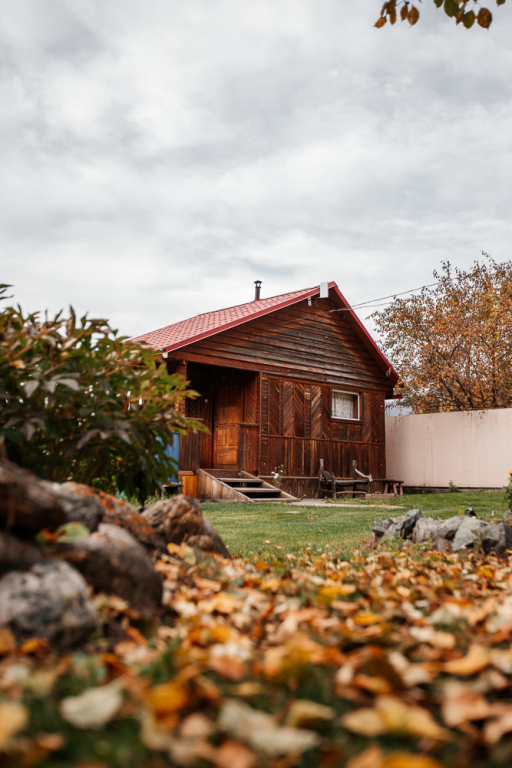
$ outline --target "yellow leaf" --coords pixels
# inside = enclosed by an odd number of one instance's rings
[[[335,600],[340,597],[348,596],[352,594],[356,591],[356,586],[352,584],[347,584],[331,583],[325,585],[320,588],[317,594],[317,598],[321,603],[328,604],[332,603]]]
[[[410,736],[425,737],[437,740],[441,740],[447,738],[447,731],[436,723],[429,711],[417,706],[406,705],[398,699],[393,697],[382,696],[377,699],[376,707],[385,724],[387,733],[403,733]]]
[[[402,752],[398,752],[390,754],[382,763],[380,768],[443,768],[443,766],[435,759],[427,755],[418,755]]]
[[[421,738],[424,737],[436,740],[441,740],[447,737],[448,732],[436,723],[428,711],[420,707],[408,705],[396,698],[388,696],[381,696],[377,699],[375,708],[363,708],[347,714],[342,719],[342,724],[351,731],[370,737],[373,737],[387,733]]]
[[[188,695],[184,688],[175,682],[170,682],[161,684],[154,687],[149,690],[146,695],[146,701],[157,715],[165,715],[179,710],[185,707],[188,702]]]
[[[485,647],[477,644],[472,644],[466,656],[460,659],[447,662],[444,665],[444,670],[449,674],[465,676],[474,674],[485,668],[490,662],[489,653]]]
[[[386,727],[382,716],[374,708],[362,708],[346,714],[341,719],[342,725],[349,730],[355,733],[372,738],[386,733]]]
[[[325,706],[309,700],[295,700],[292,704],[288,712],[285,722],[286,725],[295,726],[310,726],[319,721],[332,720],[335,716],[335,711],[330,707]]]
[[[270,577],[263,580],[260,587],[261,590],[271,592],[277,592],[281,586],[280,581],[274,577]]]
[[[362,753],[356,757],[350,759],[347,764],[347,768],[381,768],[382,764],[382,751],[379,746],[372,744]]]
[[[370,611],[364,611],[355,614],[353,618],[354,622],[355,623],[362,626],[366,626],[379,623],[381,622],[381,617],[374,613]]]
[[[17,733],[25,727],[28,719],[28,713],[24,706],[18,703],[5,701],[0,703],[0,750],[4,750],[8,745],[11,738]]]

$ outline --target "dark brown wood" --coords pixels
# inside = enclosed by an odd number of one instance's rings
[[[295,497],[315,495],[318,483],[319,460],[323,460],[326,471],[337,478],[352,479],[352,461],[364,474],[370,474],[376,479],[375,490],[386,474],[384,424],[384,399],[390,392],[390,384],[343,313],[332,312],[334,305],[325,299],[310,307],[304,302],[244,324],[190,345],[169,355],[168,371],[183,372],[200,396],[187,404],[187,415],[202,420],[210,432],[199,437],[190,434],[181,438],[180,469],[213,468],[220,471],[243,471],[266,476],[279,467],[284,468],[283,489]],[[332,390],[350,391],[359,397],[351,419],[332,418]]]
[[[236,384],[226,384],[220,383],[217,388],[215,401],[214,424],[214,438],[213,463],[216,468],[236,468],[239,464],[240,432],[242,392],[240,385]]]
[[[259,468],[259,424],[250,424],[244,423],[240,425],[240,455],[239,468],[248,472],[253,473],[257,472]]]
[[[172,357],[185,357],[189,360],[255,371],[274,371],[279,374],[294,378],[344,384],[392,393],[391,384],[370,354],[347,319],[347,313],[331,311],[337,308],[331,301],[324,300],[309,308],[306,301],[236,327],[190,345],[178,351],[169,353]]]

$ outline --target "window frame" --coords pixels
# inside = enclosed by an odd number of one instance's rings
[[[336,387],[331,387],[331,399],[330,416],[331,420],[338,422],[342,421],[353,422],[361,422],[361,398],[360,393],[348,390],[341,389]],[[346,417],[336,416],[333,414],[334,396],[335,393],[350,395],[356,398],[357,406],[357,417]]]

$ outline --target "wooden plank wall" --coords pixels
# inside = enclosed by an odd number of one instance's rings
[[[272,372],[291,378],[314,382],[343,382],[370,390],[383,390],[390,394],[392,390],[385,375],[351,326],[349,313],[336,311],[340,307],[333,300],[314,298],[310,307],[305,301],[243,324],[192,344],[171,354],[177,357],[186,356],[188,360],[213,365],[220,365],[248,370]]]
[[[284,469],[283,489],[294,495],[313,495],[316,490],[316,480],[306,480],[318,476],[320,458],[324,460],[324,465],[327,470],[339,477],[352,478],[352,460],[356,460],[358,469],[376,479],[385,478],[384,392],[352,390],[360,396],[360,420],[354,421],[331,419],[331,386],[307,382],[300,382],[263,374],[261,384],[261,433],[259,474],[268,476],[281,465]]]

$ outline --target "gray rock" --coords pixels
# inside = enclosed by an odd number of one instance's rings
[[[7,461],[0,460],[0,526],[6,528],[26,537],[31,537],[46,527],[52,528],[57,527],[68,522],[65,512],[55,491],[51,488],[51,484],[43,481],[31,472]]]
[[[439,521],[432,518],[426,518],[422,517],[417,521],[412,534],[412,538],[415,543],[421,543],[429,540],[434,541],[440,536],[441,524]]]
[[[373,541],[377,541],[381,539],[387,529],[385,522],[380,519],[376,519],[374,522],[373,531]]]
[[[0,531],[0,572],[28,567],[44,559],[44,555],[41,548],[33,543],[25,541],[6,531]]]
[[[417,523],[423,516],[419,509],[412,509],[408,511],[402,524],[400,535],[405,539],[410,537],[414,530]]]
[[[87,585],[81,575],[70,565],[62,561],[47,560],[36,564],[27,571],[12,571],[0,578],[0,626],[9,625],[19,643],[31,637],[45,638],[66,648],[86,640],[96,625],[96,614],[88,595]]]
[[[444,538],[452,541],[459,527],[465,518],[462,516],[456,516],[448,519],[442,522],[439,535]]]
[[[503,554],[508,550],[512,550],[512,526],[511,526],[503,522],[495,525],[490,525],[485,531],[483,541],[483,549],[485,553],[494,552],[498,554]]]
[[[133,608],[143,614],[150,615],[160,606],[162,595],[162,583],[154,568],[153,563],[142,545],[137,542],[129,532],[115,525],[101,523],[96,532],[83,539],[61,545],[66,557],[83,575],[87,582],[93,586],[95,590],[115,594],[128,601]]]
[[[105,492],[87,485],[73,482],[66,482],[62,487],[67,491],[82,498],[95,499],[101,506],[103,510],[102,523],[118,526],[126,530],[152,554],[155,550],[165,552],[165,541],[160,537],[156,535],[153,528],[139,511],[125,501]]]
[[[382,538],[385,539],[397,537],[401,535],[402,525],[403,521],[405,520],[405,516],[401,516],[399,517],[392,517],[384,521],[387,526],[384,534]]]
[[[480,536],[486,534],[487,529],[492,526],[477,518],[469,517],[461,517],[462,521],[455,534],[452,544],[452,551],[456,552],[469,546],[472,546],[475,539]]]
[[[80,523],[86,527],[92,532],[96,530],[103,518],[104,512],[103,508],[99,500],[93,495],[88,496],[75,493],[70,490],[64,485],[49,482],[45,484],[51,488],[56,494],[66,514],[68,522],[76,522]]]
[[[432,545],[432,549],[439,551],[451,551],[451,542],[445,538],[439,537],[433,541]]]
[[[185,543],[209,553],[215,552],[226,558],[231,558],[230,553],[213,525],[203,516],[200,504],[194,499],[181,494],[171,499],[162,500],[151,505],[143,512],[143,518],[150,523],[157,536],[163,538],[166,543],[173,543],[178,545]]]

